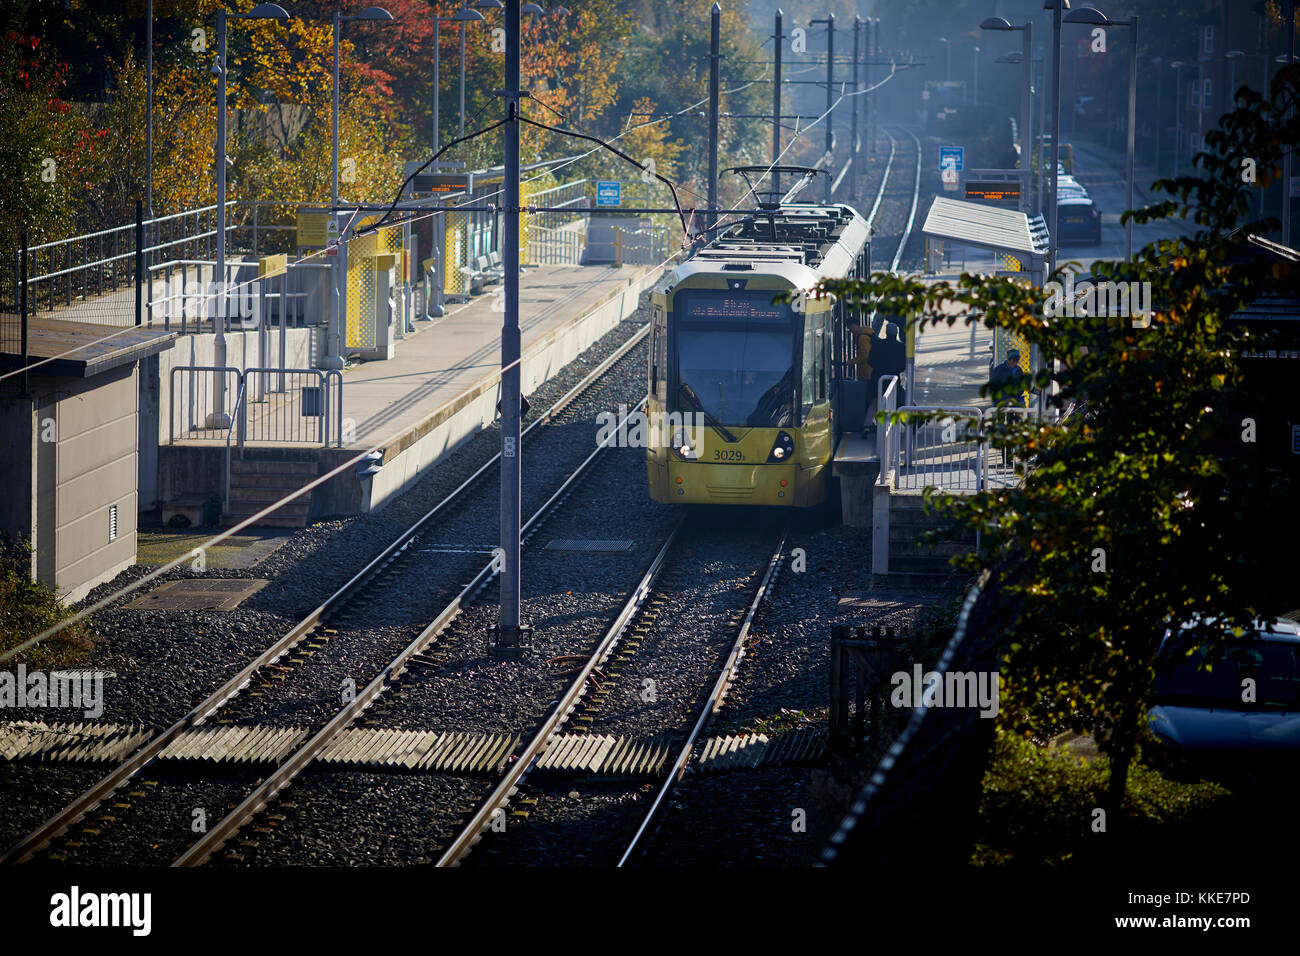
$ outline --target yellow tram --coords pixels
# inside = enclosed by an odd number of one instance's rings
[[[649,430],[647,468],[651,498],[661,502],[813,507],[824,502],[835,440],[832,406],[838,381],[847,376],[854,344],[849,328],[863,319],[832,297],[815,298],[811,293],[820,279],[867,276],[870,270],[870,228],[854,209],[838,204],[778,203],[725,229],[692,258],[666,275],[652,291],[653,322],[648,373],[649,420],[660,425]],[[793,293],[794,304],[773,304],[780,293]]]

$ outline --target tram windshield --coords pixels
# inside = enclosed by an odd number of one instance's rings
[[[774,291],[736,292],[717,290],[684,290],[676,295],[674,317],[677,380],[676,387],[678,411],[704,412],[713,425],[759,427],[794,425],[796,373],[794,344],[795,322],[790,307],[771,305]]]

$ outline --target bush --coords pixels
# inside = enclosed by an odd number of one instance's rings
[[[0,538],[0,651],[7,650],[40,633],[70,616],[72,612],[62,604],[48,585],[31,579],[32,553],[29,541],[14,542],[6,538]],[[58,634],[21,655],[21,660],[32,668],[62,667],[80,660],[93,645],[84,627],[79,623],[70,626]]]
[[[991,764],[984,777],[977,841],[972,863],[979,865],[1066,865],[1082,863],[1098,856],[1102,847],[1112,848],[1115,843],[1092,831],[1093,811],[1105,797],[1110,766],[1104,755],[1087,760],[1060,750],[1049,750],[1011,732],[999,731],[994,745]],[[1224,810],[1231,795],[1224,787],[1212,782],[1181,783],[1169,780],[1150,768],[1137,762],[1131,766],[1124,808],[1125,812],[1123,844],[1129,849],[1150,848],[1153,840],[1176,845],[1182,836],[1194,841],[1188,830],[1205,824],[1208,818]]]

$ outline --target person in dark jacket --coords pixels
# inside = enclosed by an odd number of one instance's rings
[[[905,345],[901,339],[899,327],[896,323],[886,323],[885,337],[874,340],[871,352],[871,364],[873,371],[873,395],[876,382],[881,376],[888,375],[902,376],[905,369]],[[906,405],[906,395],[901,378],[897,390],[897,406]]]
[[[1006,354],[1006,361],[993,369],[990,378],[990,397],[997,400],[1009,394],[1014,394],[1016,390],[1014,386],[1023,376],[1020,366],[1020,352],[1015,349],[1009,349]]]

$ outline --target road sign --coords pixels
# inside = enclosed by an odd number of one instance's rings
[[[621,181],[598,181],[596,194],[598,206],[616,206],[621,204]]]
[[[963,170],[964,156],[964,148],[957,146],[942,146],[940,150],[939,165],[941,170],[947,166],[951,166],[958,171]]]
[[[952,166],[946,166],[941,168],[941,180],[945,191],[956,191],[958,187],[958,176],[957,169]]]

